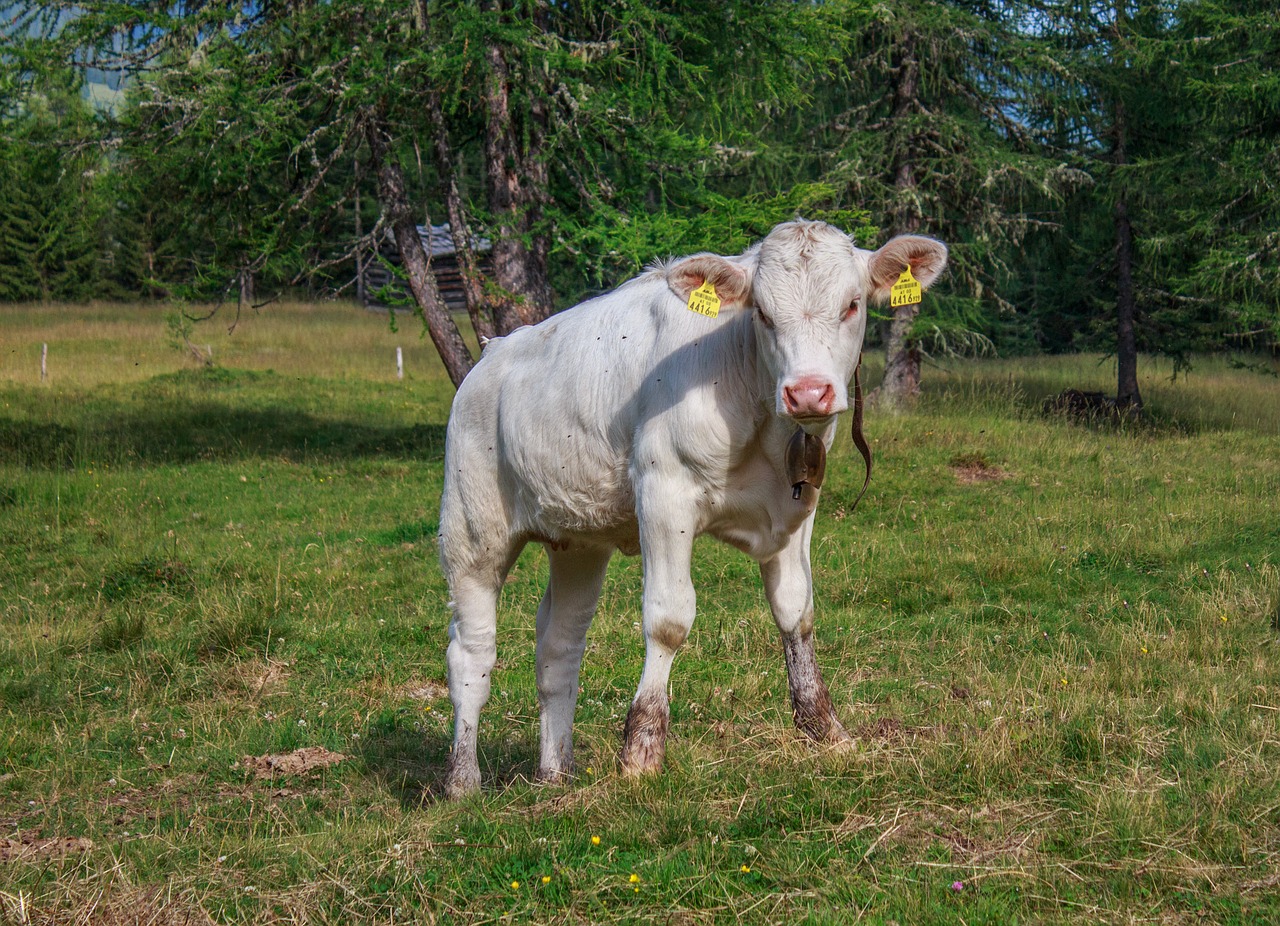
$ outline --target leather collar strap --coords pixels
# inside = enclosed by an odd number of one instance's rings
[[[860,377],[861,356],[854,374],[854,403],[852,423],[852,440],[864,459],[866,473],[863,486],[858,496],[851,507],[850,512],[854,511],[866,492],[869,485],[872,472],[872,454],[862,430],[864,405]]]

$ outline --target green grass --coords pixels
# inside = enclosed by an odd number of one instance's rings
[[[1143,386],[1155,424],[1106,430],[1041,418],[1039,401],[1067,386],[1106,389],[1110,368],[1093,357],[988,361],[926,371],[927,394],[915,416],[867,418],[878,467],[866,500],[852,513],[862,465],[844,437],[833,453],[814,541],[820,663],[857,748],[829,754],[801,740],[791,727],[782,658],[754,566],[737,552],[703,541],[695,554],[700,616],[673,672],[672,736],[665,773],[635,782],[618,775],[620,728],[641,667],[638,560],[615,559],[589,642],[578,715],[579,780],[563,787],[534,787],[538,726],[532,662],[533,614],[546,574],[545,555],[531,547],[517,564],[502,604],[498,673],[480,737],[486,793],[454,806],[436,799],[448,746],[450,709],[441,689],[448,609],[434,543],[449,387],[411,321],[395,336],[382,318],[339,307],[286,306],[246,318],[234,335],[208,334],[218,366],[199,371],[168,345],[162,309],[25,309],[6,315],[0,408],[0,922],[72,923],[629,922],[682,923],[1268,923],[1280,920],[1280,442],[1280,380],[1207,359],[1177,382],[1145,357]],[[349,759],[311,774],[256,779],[240,758],[321,745]],[[50,379],[39,382],[39,343],[50,343]],[[395,345],[406,347],[407,379],[394,378]]]

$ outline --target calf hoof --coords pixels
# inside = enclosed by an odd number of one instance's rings
[[[463,780],[450,778],[446,781],[444,793],[447,800],[454,801],[460,800],[479,793],[481,789],[479,779],[469,780]]]
[[[539,768],[535,774],[535,783],[540,784],[553,785],[567,783],[573,776],[573,768],[551,767],[544,766]]]
[[[481,788],[481,779],[478,764],[458,762],[451,757],[447,771],[444,790],[445,797],[450,800],[458,800],[480,792]]]
[[[850,748],[855,741],[835,716],[833,711],[824,715],[822,712],[806,713],[795,711],[795,720],[797,728],[812,740],[825,746],[840,748]]]
[[[660,747],[653,749],[640,748],[630,749],[624,747],[620,759],[623,775],[627,777],[638,777],[650,774],[656,774],[661,770],[665,751]]]
[[[662,766],[668,729],[669,715],[665,698],[646,696],[637,700],[630,708],[624,730],[624,742],[621,755],[622,772],[629,777],[659,771]]]
[[[833,719],[831,725],[824,736],[819,741],[828,746],[839,751],[843,751],[853,748],[856,742],[839,721]]]

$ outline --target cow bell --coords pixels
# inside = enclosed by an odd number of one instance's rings
[[[827,452],[823,439],[808,434],[802,429],[798,429],[788,443],[785,458],[786,470],[793,489],[793,500],[801,500],[803,487],[806,483],[816,489],[820,488],[824,478]]]

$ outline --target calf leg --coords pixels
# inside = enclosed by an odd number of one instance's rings
[[[781,634],[789,681],[794,720],[799,729],[815,740],[833,744],[848,743],[852,740],[836,716],[831,698],[816,661],[813,637],[813,616],[812,581],[809,551],[812,522],[812,516],[793,537],[790,544],[775,557],[759,564],[771,610]]]
[[[536,655],[538,692],[541,708],[541,754],[538,779],[553,781],[573,773],[573,723],[577,700],[579,676],[587,632],[595,612],[611,553],[611,549],[574,545],[564,551],[549,550],[550,580],[538,610]]]
[[[667,498],[660,501],[661,511],[657,513],[641,511],[641,543],[644,573],[643,616],[646,656],[640,684],[626,721],[621,761],[625,774],[635,774],[659,770],[663,760],[669,721],[667,687],[673,656],[688,636],[696,610],[696,598],[690,575],[694,526],[688,519],[694,508]]]
[[[450,695],[454,710],[454,742],[446,773],[445,794],[452,800],[480,790],[480,774],[477,755],[477,735],[479,715],[490,694],[492,670],[496,661],[496,610],[500,589],[519,550],[518,545],[500,562],[467,570],[462,576],[450,576],[454,612],[449,631],[450,642],[446,654]]]

